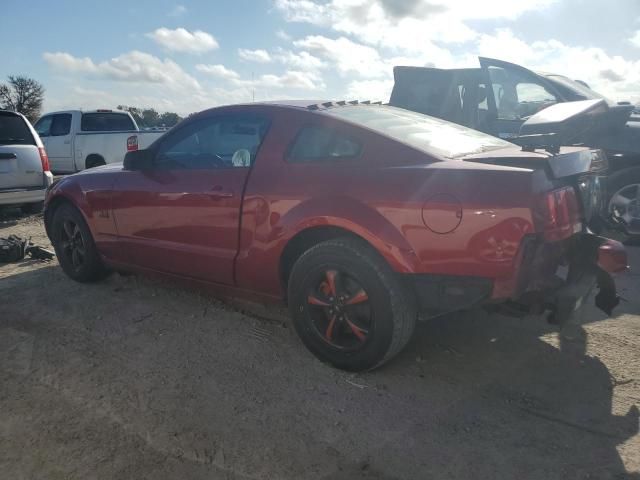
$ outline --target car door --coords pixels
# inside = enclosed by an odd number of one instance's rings
[[[561,96],[552,83],[528,69],[511,63],[493,59],[480,57],[480,61],[486,84],[491,86],[486,90],[488,110],[487,125],[487,132],[504,139],[514,138],[518,136],[521,125],[531,116],[549,106],[562,101]]]
[[[62,113],[45,116],[41,118],[37,123],[35,128],[44,143],[50,162],[51,170],[55,172],[71,172],[76,170],[73,161],[73,156],[71,128],[72,115],[69,113]]]
[[[114,189],[112,207],[118,231],[119,240],[129,262],[143,268],[224,284],[234,284],[234,262],[238,249],[239,233],[243,192],[252,165],[266,131],[267,120],[261,117],[228,114],[190,121],[169,133],[150,152],[152,159],[151,168],[139,171],[123,171]]]

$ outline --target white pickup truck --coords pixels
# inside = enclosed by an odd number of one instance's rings
[[[34,126],[45,146],[50,162],[51,170],[56,173],[74,173],[85,169],[107,164],[122,162],[127,151],[145,148],[165,132],[151,131],[141,131],[129,112],[102,109],[91,111],[72,110],[47,113],[38,120]]]

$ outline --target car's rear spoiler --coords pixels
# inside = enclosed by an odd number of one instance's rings
[[[602,99],[559,103],[546,108],[529,118],[521,127],[519,136],[513,140],[522,146],[524,150],[533,150],[537,148],[544,148],[553,153],[557,153],[560,146],[582,143],[585,136],[599,127],[609,111],[606,101]]]

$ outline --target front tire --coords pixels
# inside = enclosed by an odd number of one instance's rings
[[[73,206],[69,204],[64,204],[57,209],[54,215],[52,225],[52,242],[61,267],[70,278],[79,282],[92,282],[105,278],[109,273],[103,264],[101,260],[90,231],[81,213]]]
[[[343,238],[323,242],[311,248],[300,257],[293,267],[288,284],[289,307],[295,329],[304,344],[317,358],[338,368],[350,371],[361,371],[376,368],[391,359],[405,347],[414,331],[417,316],[414,297],[405,289],[389,266],[372,247],[358,239]]]

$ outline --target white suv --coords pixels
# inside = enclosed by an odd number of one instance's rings
[[[42,142],[35,130],[24,116],[15,112],[0,110],[0,206],[21,206],[26,212],[41,212],[46,190],[53,182],[53,177],[50,171],[48,158]]]

